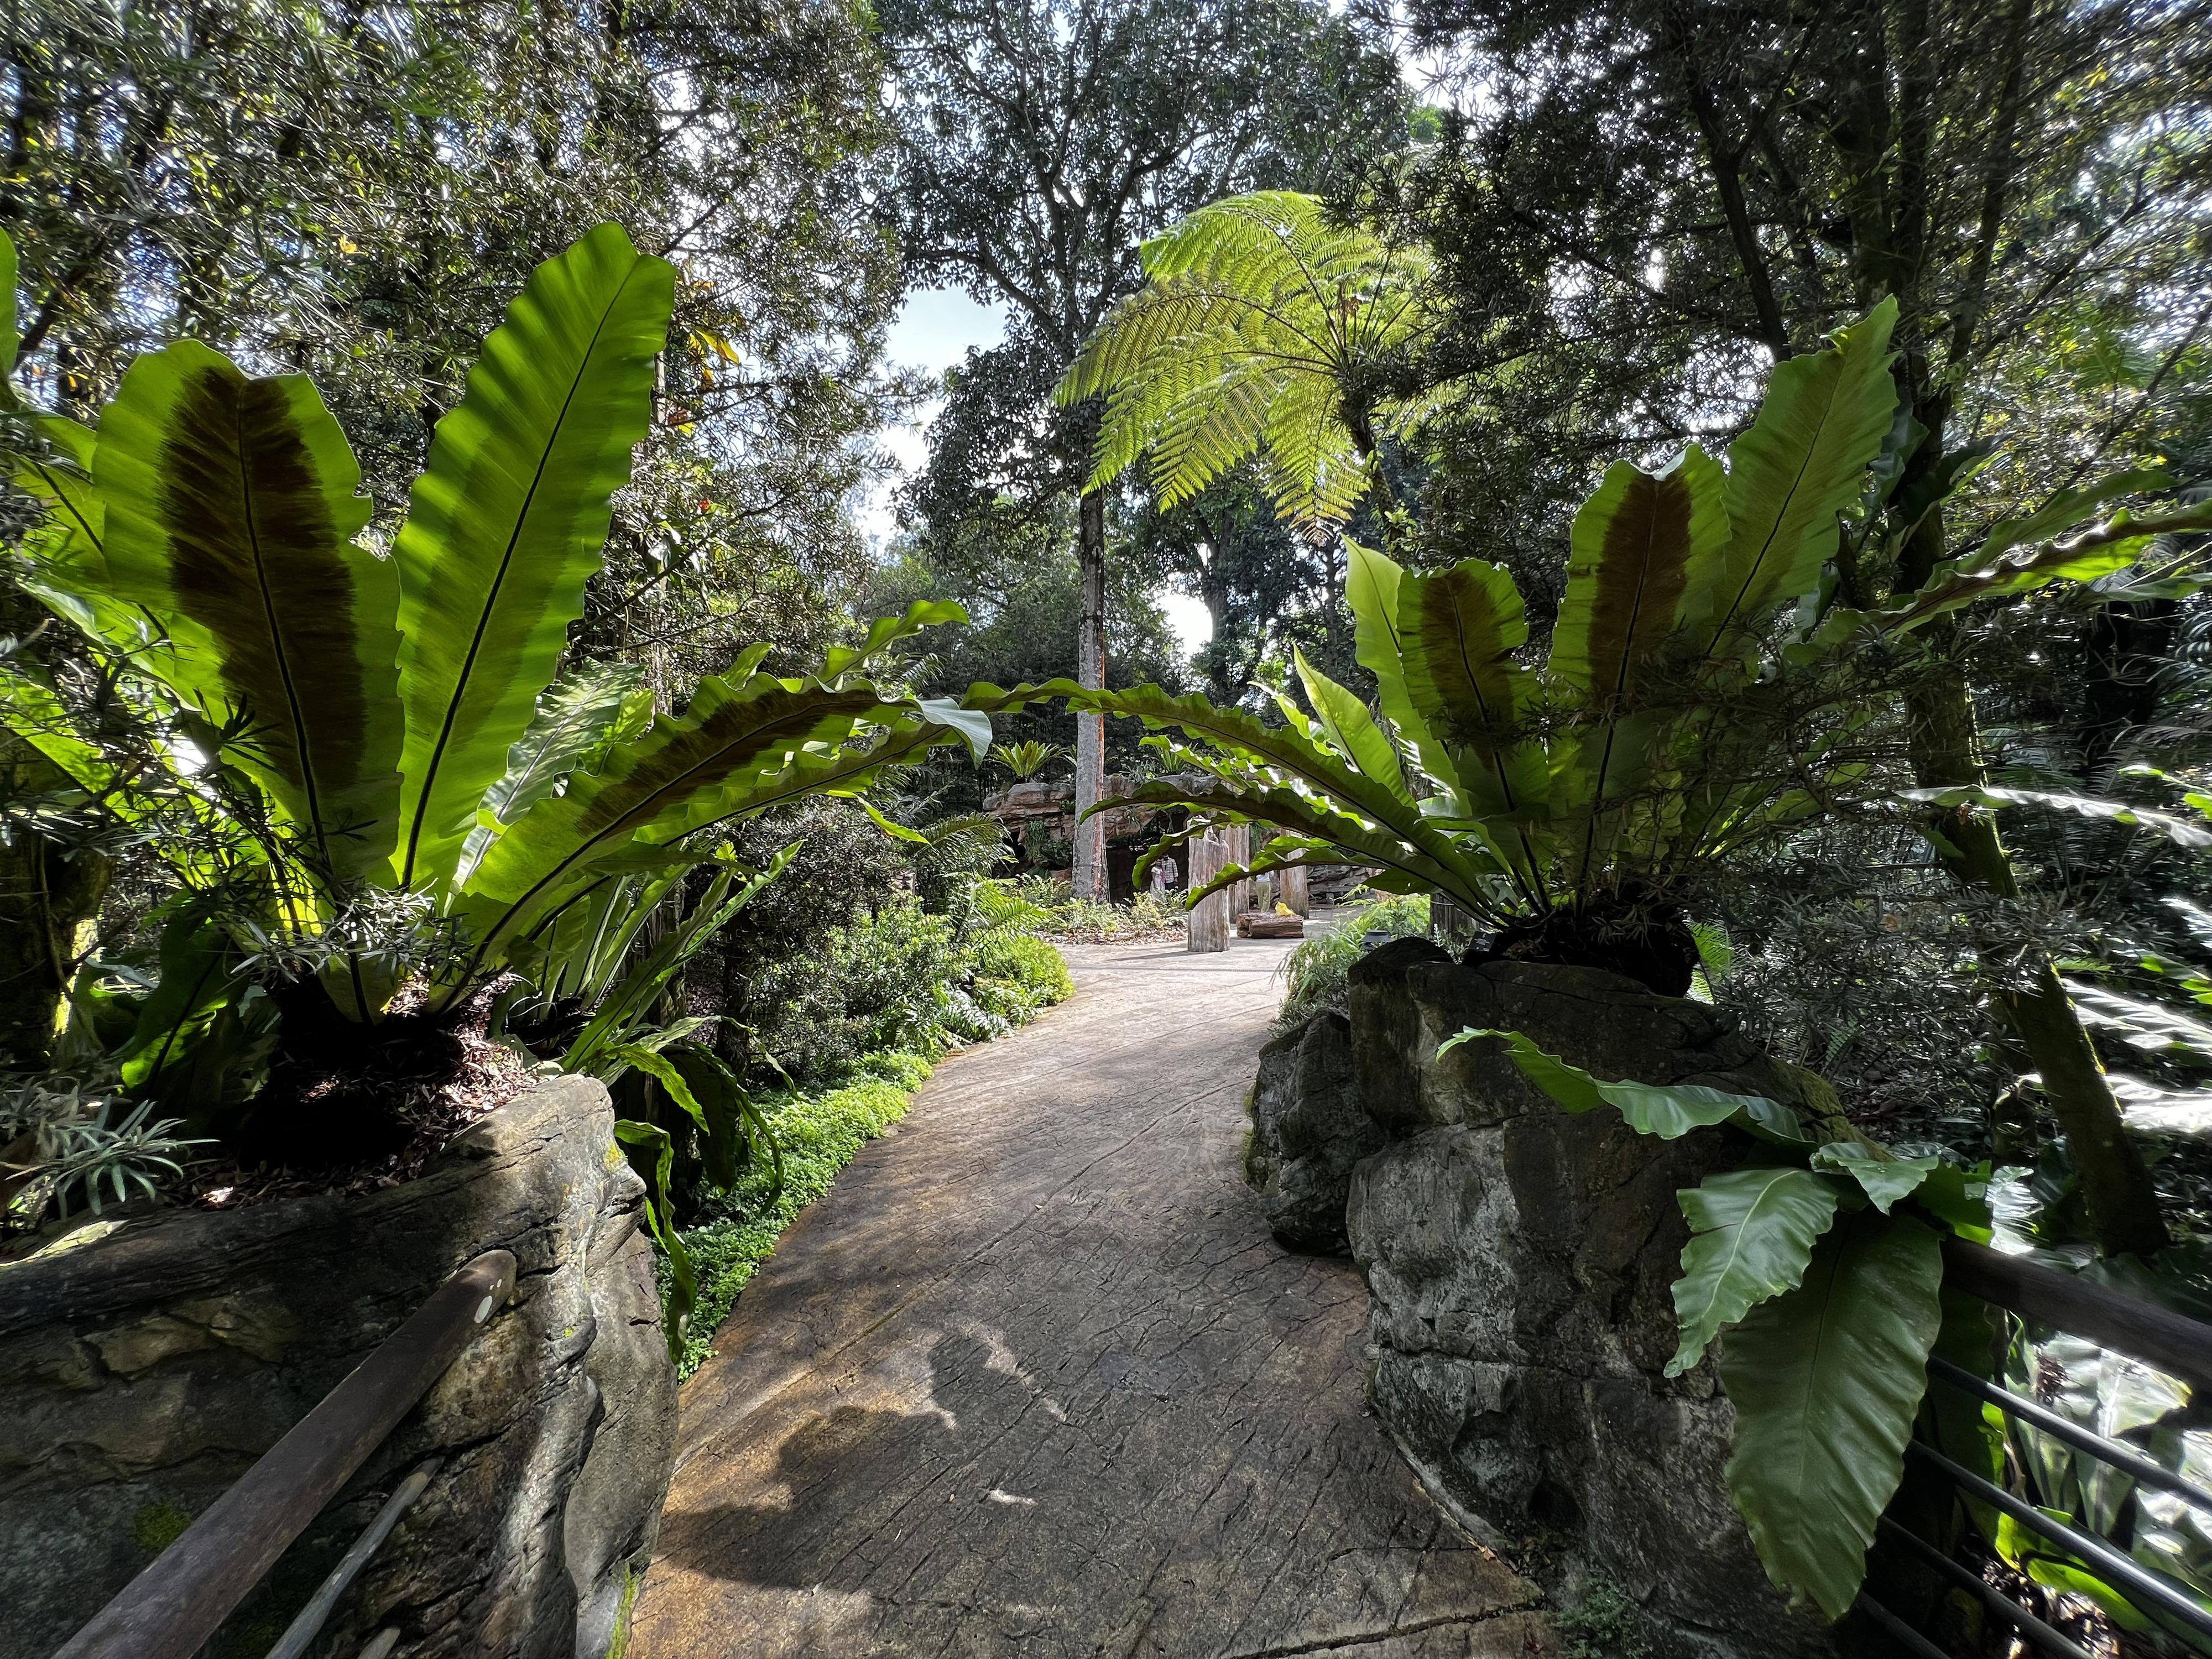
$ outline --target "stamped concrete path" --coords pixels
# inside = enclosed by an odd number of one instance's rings
[[[1363,1405],[1365,1291],[1352,1264],[1292,1255],[1274,1243],[1240,1174],[1246,1095],[1280,988],[1270,981],[1285,946],[1244,940],[1212,957],[1154,945],[1071,950],[1078,995],[1024,1030],[951,1058],[927,1085],[901,1129],[871,1145],[787,1235],[716,1339],[716,1355],[684,1389],[679,1461],[657,1553],[637,1607],[630,1659],[781,1659],[781,1656],[1081,1656],[1504,1659],[1555,1651],[1525,1583],[1460,1533],[1432,1506]]]

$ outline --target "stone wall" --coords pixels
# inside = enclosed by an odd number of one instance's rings
[[[606,1091],[588,1079],[561,1079],[532,1091],[468,1131],[418,1180],[356,1200],[307,1199],[228,1213],[175,1212],[79,1231],[32,1258],[0,1267],[0,1659],[48,1655],[404,1319],[453,1268],[486,1249],[510,1249],[519,1260],[517,1294],[216,1638],[210,1655],[261,1653],[404,1474],[434,1452],[446,1460],[424,1496],[344,1601],[317,1651],[350,1654],[387,1622],[401,1627],[405,1659],[598,1659],[611,1643],[630,1582],[650,1553],[673,1458],[676,1405],[648,1242],[639,1228],[643,1188],[614,1148]]]
[[[1327,1014],[1270,1048],[1256,1092],[1254,1167],[1273,1218],[1294,1193],[1307,1201],[1287,1239],[1320,1235],[1327,1175],[1343,1164],[1343,1237],[1370,1283],[1375,1409],[1431,1491],[1480,1535],[1523,1534],[1538,1526],[1569,1534],[1644,1607],[1661,1659],[1747,1659],[1837,1654],[1836,1638],[1815,1616],[1790,1611],[1768,1582],[1725,1487],[1732,1412],[1710,1360],[1677,1380],[1662,1374],[1677,1344],[1670,1290],[1687,1232],[1674,1194],[1742,1155],[1719,1129],[1667,1143],[1633,1133],[1611,1112],[1566,1115],[1528,1082],[1497,1043],[1468,1044],[1439,1059],[1440,1043],[1467,1026],[1514,1030],[1601,1078],[1705,1085],[1811,1106],[1806,1077],[1763,1054],[1710,1006],[1652,994],[1636,981],[1593,969],[1502,962],[1462,968],[1425,940],[1399,940],[1374,951],[1351,972],[1348,1021]],[[1337,1146],[1317,1148],[1298,1125],[1336,1124]]]

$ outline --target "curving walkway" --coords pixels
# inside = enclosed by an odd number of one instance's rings
[[[1237,940],[1226,954],[1193,957],[1174,945],[1070,950],[1078,995],[1020,1033],[951,1058],[928,1083],[902,1126],[872,1146],[786,1236],[717,1338],[717,1355],[685,1389],[678,1465],[654,1563],[639,1601],[629,1659],[781,1659],[782,1656],[1263,1656],[1323,1654],[1353,1659],[1498,1659],[1555,1651],[1526,1584],[1439,1516],[1363,1406],[1365,1290],[1352,1264],[1291,1255],[1273,1243],[1240,1175],[1245,1097],[1279,991],[1270,979],[1287,945]]]

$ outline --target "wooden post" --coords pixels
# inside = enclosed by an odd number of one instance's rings
[[[1225,890],[1209,896],[1189,909],[1188,920],[1188,949],[1194,953],[1226,951],[1231,923],[1229,894]],[[1218,876],[1227,863],[1225,839],[1218,832],[1192,838],[1186,843],[1189,876],[1189,891],[1195,892]]]
[[[1294,913],[1303,917],[1311,917],[1311,905],[1308,874],[1303,866],[1287,867],[1279,873],[1282,896],[1281,902]]]
[[[1237,825],[1225,829],[1225,860],[1242,866],[1249,864],[1251,857],[1252,832],[1249,825]],[[1253,908],[1254,883],[1249,877],[1234,884],[1226,890],[1231,927],[1236,917]]]

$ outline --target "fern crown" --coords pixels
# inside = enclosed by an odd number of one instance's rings
[[[1283,516],[1312,531],[1345,521],[1370,483],[1372,464],[1352,424],[1372,418],[1352,397],[1361,368],[1412,341],[1426,328],[1425,252],[1389,246],[1364,230],[1328,223],[1319,198],[1291,191],[1261,191],[1228,198],[1194,212],[1141,250],[1147,285],[1118,303],[1079,356],[1054,394],[1063,405],[1102,395],[1107,399],[1087,488],[1099,488],[1146,456],[1151,483],[1166,508],[1191,499],[1235,467],[1252,460]]]

